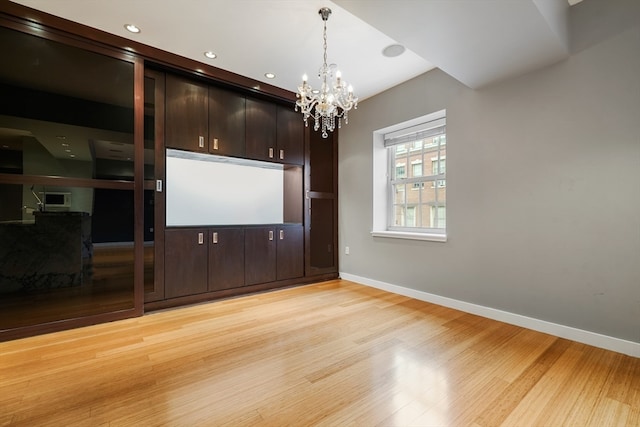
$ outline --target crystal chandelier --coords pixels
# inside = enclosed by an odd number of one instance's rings
[[[320,90],[314,90],[307,82],[307,75],[303,76],[302,86],[298,87],[297,99],[295,110],[299,108],[303,115],[303,119],[307,127],[309,117],[314,117],[314,131],[322,129],[322,138],[328,138],[328,132],[335,131],[336,123],[340,129],[342,118],[348,124],[348,110],[357,109],[358,98],[353,94],[353,88],[342,79],[336,64],[327,65],[327,31],[326,23],[331,13],[330,8],[324,7],[318,11],[324,22],[323,39],[324,61],[317,74],[321,82]]]

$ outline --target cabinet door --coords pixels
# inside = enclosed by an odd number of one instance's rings
[[[257,227],[255,228],[245,228],[245,285],[249,285],[263,283],[271,282],[276,280],[276,252],[275,227]]]
[[[302,114],[297,112],[291,107],[287,107],[279,106],[277,112],[277,151],[276,156],[278,161],[288,164],[300,165],[304,164],[304,123],[302,119]]]
[[[277,228],[277,279],[280,280],[302,277],[304,274],[304,243],[303,239],[304,233],[303,225],[292,225],[290,226],[281,226]]]
[[[245,99],[242,95],[229,91],[213,87],[209,87],[209,152],[214,154],[243,157],[245,153]]]
[[[305,237],[306,255],[305,275],[310,276],[337,273],[338,269],[337,202],[338,198],[337,177],[337,131],[332,132],[327,139],[322,138],[320,133],[311,129],[308,133],[308,167],[306,171],[306,197],[305,224],[308,224]]]
[[[206,229],[167,229],[165,233],[165,297],[170,298],[207,292],[207,271],[208,251],[207,238],[208,234]]]
[[[208,89],[206,85],[183,78],[167,74],[166,79],[165,113],[166,119],[165,145],[169,147],[204,152],[208,150],[207,144],[208,126]]]
[[[277,148],[276,145],[276,122],[277,120],[276,105],[272,103],[264,101],[247,98],[246,101],[246,156],[253,159],[262,160],[275,161]]]
[[[213,291],[240,287],[244,285],[244,276],[245,258],[244,249],[245,245],[244,236],[244,229],[240,228],[223,228],[210,230],[209,251],[209,270],[208,290]]]

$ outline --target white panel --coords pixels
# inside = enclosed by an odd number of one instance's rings
[[[166,226],[222,225],[278,224],[283,222],[283,183],[284,175],[282,165],[210,155],[183,152],[178,150],[167,150],[166,167],[166,191],[167,203]]]

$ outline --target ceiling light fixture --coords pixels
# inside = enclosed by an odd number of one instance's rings
[[[205,53],[204,51],[204,56],[210,59],[215,59],[217,56],[214,52],[210,51],[206,51]]]
[[[135,25],[133,24],[125,24],[124,27],[127,31],[131,32],[136,34],[141,32],[141,29]]]
[[[266,78],[270,79],[274,79],[276,77],[274,73],[270,73],[268,72],[264,74]]]
[[[328,132],[335,131],[336,119],[338,128],[340,128],[342,119],[348,124],[348,110],[357,109],[358,98],[354,95],[352,86],[348,85],[346,81],[342,80],[340,71],[338,71],[336,64],[327,65],[327,38],[326,23],[331,13],[330,8],[324,7],[318,11],[324,23],[323,36],[323,64],[319,70],[318,75],[321,82],[320,90],[314,90],[307,82],[307,75],[303,76],[302,86],[298,87],[295,111],[301,110],[306,127],[310,116],[314,118],[314,130],[322,129],[322,138],[328,138]]]

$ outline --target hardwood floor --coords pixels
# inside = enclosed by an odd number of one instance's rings
[[[0,425],[105,426],[195,426],[199,425],[334,426],[636,426],[640,425],[640,359],[596,348],[348,282],[339,280],[154,313],[143,317],[8,342],[0,343]]]

